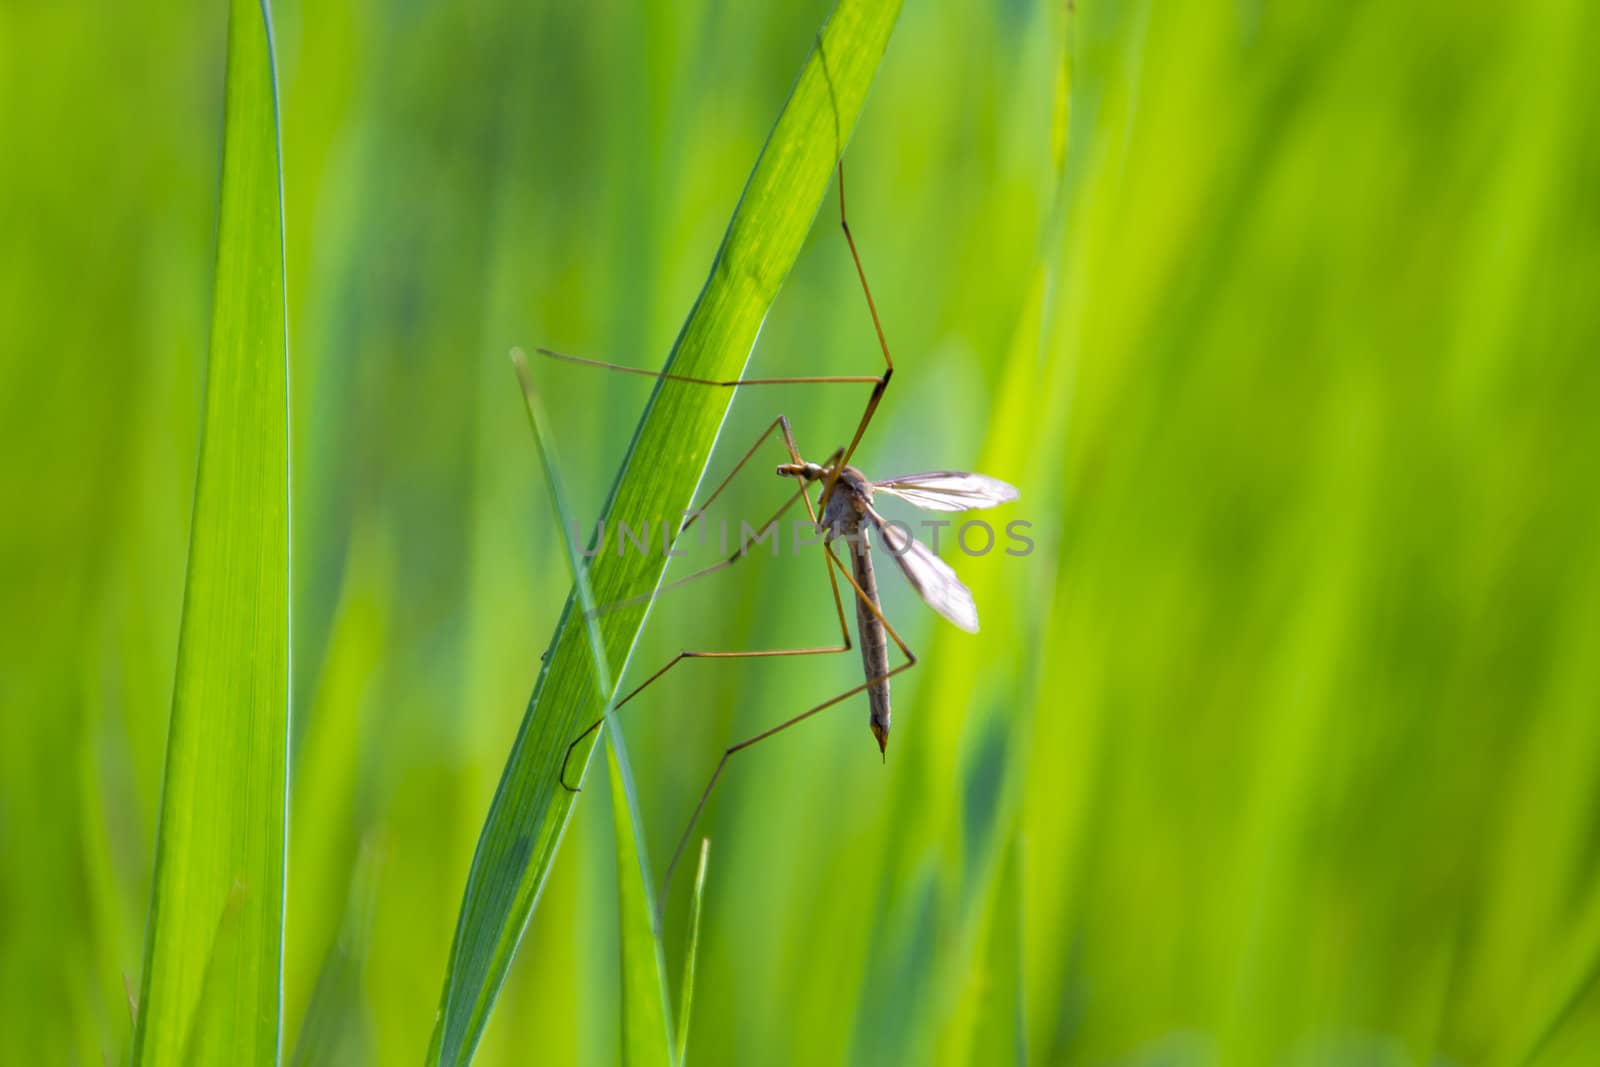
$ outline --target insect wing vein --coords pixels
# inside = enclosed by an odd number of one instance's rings
[[[885,521],[875,510],[867,509],[868,518],[888,553],[895,561],[911,586],[933,610],[960,628],[971,633],[978,632],[978,616],[973,596],[949,566],[925,545],[910,536],[898,527]]]
[[[896,496],[926,510],[954,512],[992,507],[1018,499],[1018,489],[1005,482],[977,473],[949,471],[935,471],[902,476],[873,483],[874,490]]]

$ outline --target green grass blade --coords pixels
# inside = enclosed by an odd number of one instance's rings
[[[699,858],[692,896],[690,921],[680,996],[680,1006],[677,1030],[677,1063],[686,1063],[687,1043],[691,1014],[704,890],[709,854],[709,838],[702,838]]]
[[[289,686],[289,515],[286,327],[277,96],[269,12],[259,0],[234,0],[230,13],[223,158],[211,338],[180,642],[169,732],[135,1049],[135,1063],[277,1062],[280,1038]]]
[[[617,856],[621,954],[621,1041],[622,1063],[634,1067],[650,1064],[672,1065],[674,1044],[671,1030],[662,946],[654,919],[656,913],[643,840],[638,834],[636,792],[621,735],[608,726],[608,758]]]
[[[898,0],[840,0],[807,61],[747,183],[705,285],[666,363],[675,373],[723,379],[739,375],[770,306],[793,264],[831,178],[842,143],[853,127],[899,12]],[[429,1058],[440,1063],[466,1063],[474,1050],[534,906],[570,813],[573,797],[557,784],[559,770],[569,739],[614,696],[595,689],[587,636],[570,595],[488,814],[469,873]],[[728,391],[662,381],[651,397],[603,513],[606,520],[673,522],[689,507],[731,399]],[[659,555],[602,553],[588,570],[597,602],[607,604],[652,592],[662,580],[666,559]],[[608,613],[600,623],[607,659],[625,666],[647,609],[643,606]]]
[[[671,1063],[672,1036],[668,1026],[668,1004],[662,948],[647,851],[637,831],[640,821],[638,800],[624,739],[617,727],[612,698],[607,698],[603,711],[610,747],[608,753],[619,888],[622,991],[622,1048],[624,1064]],[[565,548],[569,570],[583,615],[597,690],[611,695],[614,688],[591,588],[577,548],[567,532],[575,528],[559,475],[560,466],[540,399],[521,352],[513,352],[513,359]]]

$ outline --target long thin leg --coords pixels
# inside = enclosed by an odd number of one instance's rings
[[[620,709],[681,661],[698,658],[760,658],[837,653],[847,651],[852,647],[841,596],[833,569],[824,561],[841,634],[840,645],[785,649],[716,651],[683,650],[614,705],[613,712]],[[793,463],[802,463],[788,419],[780,414],[757,439],[700,507],[692,511],[683,528],[703,514],[775,430],[781,430],[786,449]],[[748,553],[748,545],[742,544],[737,552],[725,560],[661,587],[652,594],[616,602],[593,611],[598,614],[649,598],[670,587],[684,584],[730,566]],[[811,503],[804,477],[796,476],[801,488],[761,528],[756,541],[765,536],[766,532],[797,499],[804,499],[811,524],[817,525],[818,517]],[[560,785],[572,793],[581,789],[566,782],[566,770],[576,747],[604,722],[602,717],[592,722],[568,744],[558,776]],[[837,460],[837,451],[829,461]]]
[[[748,659],[833,654],[849,651],[852,645],[838,584],[831,567],[825,562],[841,636],[837,645],[778,649],[716,651],[682,650],[618,701],[612,710],[619,711],[649,686],[663,677],[676,665],[690,659]],[[605,718],[601,717],[592,722],[570,742],[564,756],[558,780],[561,786],[570,792],[579,792],[581,787],[568,784],[566,777],[567,767],[577,746],[603,724]]]
[[[766,442],[775,431],[780,430],[793,462],[799,462],[797,450],[793,445],[792,431],[786,416],[780,414],[762,433],[703,502],[686,516],[678,531],[679,536],[705,513],[741,470]]]
[[[812,506],[804,479],[797,477],[800,486],[772,515],[755,530],[754,536],[746,540],[742,539],[739,547],[728,557],[682,577],[662,584],[652,591],[608,603],[592,609],[592,615],[599,616],[628,607],[651,601],[662,593],[694,582],[726,569],[747,556],[755,545],[763,541],[771,529],[796,502],[804,500],[813,526],[817,523],[817,512]],[[684,528],[707,509],[711,503],[733,477],[731,473],[707,501],[691,513]],[[798,463],[798,455],[786,420],[781,420],[791,453]],[[843,450],[836,450],[824,466],[836,463]],[[751,456],[747,453],[740,466]]]
[[[719,388],[733,388],[749,385],[836,384],[873,384],[873,388],[850,445],[843,452],[844,459],[825,481],[821,500],[824,508],[840,471],[858,444],[879,403],[893,371],[890,361],[883,375],[809,376],[795,376],[723,379],[710,379],[661,371],[656,371],[573,355],[538,346],[535,352],[554,360],[639,376]],[[865,280],[847,223],[843,222],[843,188],[841,179],[841,219],[860,276]],[[878,319],[869,292],[868,299],[875,323]],[[888,362],[888,346],[883,342],[883,349]],[[879,326],[878,331],[881,343],[883,335]]]
[[[824,507],[844,466],[849,463],[871,420],[894,372],[894,367],[890,350],[847,216],[843,162],[842,157],[838,164],[838,175],[840,222],[866,301],[885,362],[885,372],[877,379],[852,439],[844,450],[842,459],[824,483],[822,498]]]
[[[918,661],[899,634],[883,615],[880,608],[865,593],[833,553],[831,545],[825,545],[827,559],[846,579],[859,597],[882,624],[907,661],[880,675],[867,680],[778,724],[728,747],[724,752],[709,780],[674,851],[665,874],[660,899],[664,908],[673,873],[715,786],[732,756],[784,731],[853,696],[863,692],[915,666]]]
[[[804,488],[786,498],[784,503],[755,531],[754,536],[742,542],[738,549],[724,559],[679,578],[663,583],[654,590],[598,606],[591,611],[593,615],[598,616],[639,604],[652,601],[662,593],[687,585],[722,571],[749,555],[752,546],[763,541],[771,527],[799,500],[805,499],[809,506],[809,498]]]
[[[874,383],[880,380],[878,376],[862,375],[848,376],[801,376],[745,378],[723,380],[702,378],[634,367],[562,353],[551,349],[541,347],[534,350],[538,353],[555,360],[635,375],[712,387],[733,388],[742,386],[769,385],[848,383]]]
[[[847,218],[843,163],[842,158],[838,165],[838,176],[840,211],[840,224],[850,250],[885,361],[886,369],[891,372],[894,368],[889,347],[870,289],[856,244]]]
[[[821,384],[838,383],[873,384],[872,390],[852,438],[823,484],[821,507],[825,507],[839,475],[851,459],[875,413],[894,371],[892,356],[847,216],[843,158],[838,163],[840,222],[864,295],[885,362],[885,370],[881,375],[793,376],[722,379],[710,379],[634,367],[562,353],[548,348],[536,348],[537,353],[555,360],[640,376],[712,387],[731,388],[747,385]]]

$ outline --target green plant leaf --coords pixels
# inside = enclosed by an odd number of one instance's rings
[[[677,1043],[677,1063],[686,1063],[687,1044],[691,1015],[704,889],[709,857],[709,838],[702,838],[691,903],[691,913],[680,998],[679,1018],[676,1037]]]
[[[608,727],[608,755],[618,872],[622,982],[621,1015],[622,1063],[635,1067],[647,1064],[672,1064],[675,1045],[670,1028],[662,946],[657,928],[645,850],[637,831],[638,822],[636,796],[621,734]]]
[[[672,1036],[668,1026],[668,1004],[662,948],[646,847],[636,828],[641,823],[638,799],[624,740],[616,724],[613,697],[608,697],[602,711],[610,747],[608,753],[617,862],[622,979],[622,1048],[624,1064],[671,1063]],[[560,466],[539,395],[529,374],[521,351],[512,354],[562,539],[589,645],[596,690],[612,695],[614,687],[590,584],[569,530],[575,528],[559,474]]]
[[[259,0],[233,0],[229,20],[224,139],[211,335],[183,614],[171,715],[135,1047],[135,1063],[276,1063],[280,1038],[289,686],[289,514],[286,323],[277,95],[269,11]]]
[[[721,379],[737,377],[748,358],[763,319],[795,261],[864,100],[898,14],[898,0],[839,0],[813,48],[748,180],[707,280],[666,362],[678,374]],[[534,907],[569,815],[574,796],[561,788],[557,779],[568,742],[615,694],[596,691],[583,621],[570,594],[486,819],[472,863],[445,977],[429,1060],[441,1063],[469,1062]],[[676,521],[690,504],[731,399],[731,391],[663,381],[654,389],[603,512],[604,520]],[[607,659],[625,666],[666,564],[665,556],[604,553],[594,558],[588,572],[598,604],[645,598],[639,605],[606,613],[600,624]]]

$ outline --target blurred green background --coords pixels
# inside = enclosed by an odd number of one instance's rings
[[[1038,547],[1027,559],[951,557],[980,600],[979,636],[945,626],[885,571],[886,609],[924,661],[896,684],[896,734],[882,766],[858,700],[737,760],[702,824],[713,845],[689,1058],[700,1063],[1583,1064],[1600,1062],[1600,314],[1600,15],[1578,3],[1120,5],[908,3],[847,158],[852,220],[900,370],[857,460],[870,473],[973,467],[1016,483]],[[636,366],[658,367],[699,287],[741,186],[829,5],[277,3],[294,416],[294,743],[284,1043],[338,1062],[418,1063],[426,1047],[472,848],[569,583],[506,349],[541,344]],[[141,953],[185,565],[214,249],[225,17],[219,5],[0,4],[0,450],[4,455],[0,661],[0,1063],[97,1063],[125,1049]],[[480,1051],[479,1063],[612,1063],[618,1055],[614,857],[605,788],[586,791]],[[686,664],[625,712],[652,855],[663,863],[723,745],[860,680],[855,655],[777,664]],[[635,681],[683,647],[765,647],[828,640],[831,608],[815,561],[763,559],[660,600],[629,667]],[[880,356],[829,202],[750,364],[759,375],[874,373]],[[650,388],[644,380],[539,364],[578,514],[597,514]],[[864,388],[749,389],[736,401],[711,478],[780,410],[819,459],[854,427]],[[728,518],[764,516],[783,488],[758,472],[728,502]],[[683,949],[686,877],[667,904],[671,974]]]

